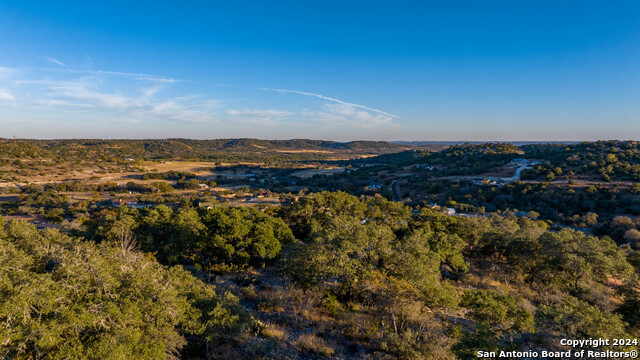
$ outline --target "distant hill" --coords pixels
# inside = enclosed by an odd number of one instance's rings
[[[400,145],[409,146],[426,146],[431,145],[450,146],[467,144],[471,144],[476,145],[488,143],[498,143],[499,142],[484,141],[389,141],[392,143]],[[582,141],[498,141],[501,143],[505,143],[514,145],[519,146],[537,144],[576,144]]]
[[[174,139],[137,139],[119,140],[82,139],[39,140],[33,139],[0,139],[0,159],[8,160],[19,159],[53,159],[61,161],[65,160],[120,159],[181,159],[223,161],[289,161],[322,160],[337,158],[346,158],[394,153],[409,150],[417,147],[378,141],[360,141],[342,142],[302,139],[281,140],[237,139],[198,140],[174,138]]]

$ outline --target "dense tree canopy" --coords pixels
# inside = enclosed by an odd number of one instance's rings
[[[56,231],[37,231],[33,226],[20,222],[9,222],[0,237],[0,353],[3,357],[52,359],[57,358],[110,359],[134,358],[147,359],[162,359],[178,356],[187,343],[187,336],[196,336],[192,348],[213,341],[223,332],[233,333],[240,331],[248,325],[248,319],[238,307],[236,298],[230,295],[218,296],[212,287],[204,284],[179,267],[165,268],[141,253],[135,253],[105,244],[98,246],[92,243],[70,238]]]
[[[450,216],[431,208],[413,208],[378,196],[356,197],[343,192],[299,193],[278,208],[216,206],[209,209],[195,208],[190,200],[173,207],[162,205],[139,209],[127,207],[100,209],[63,228],[68,234],[54,230],[39,230],[22,222],[0,220],[0,356],[11,358],[204,358],[208,357],[266,358],[327,357],[337,353],[344,358],[417,359],[474,359],[476,350],[554,349],[560,337],[638,337],[638,320],[638,252],[629,244],[620,245],[610,237],[567,228],[553,228],[534,213],[516,216],[510,212],[472,217]],[[638,221],[628,215],[611,218],[609,233],[616,237],[633,236]],[[585,214],[581,221],[598,221],[595,215]]]

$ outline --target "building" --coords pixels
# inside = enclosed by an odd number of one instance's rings
[[[371,180],[370,181],[368,187],[369,189],[376,190],[380,190],[382,185],[380,184],[382,183],[375,182]]]
[[[516,158],[511,161],[511,165],[512,164],[516,166],[530,166],[538,164],[540,162],[531,160],[520,158]]]
[[[470,181],[475,185],[498,185],[497,181],[491,179],[485,178],[483,179],[474,179]]]
[[[133,206],[137,205],[137,201],[136,201],[132,199],[121,199],[115,200],[115,199],[111,201],[112,205],[115,206],[119,207],[120,206]]]

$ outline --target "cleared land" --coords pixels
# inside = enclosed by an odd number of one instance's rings
[[[291,174],[293,176],[301,178],[310,178],[316,175],[331,175],[344,172],[346,168],[340,167],[336,167],[338,168],[322,169],[310,169],[298,171]]]

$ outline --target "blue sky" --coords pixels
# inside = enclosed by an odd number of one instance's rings
[[[0,1],[0,137],[43,138],[210,138],[249,137],[273,139],[304,138],[339,140],[561,140],[640,139],[640,2],[636,1],[186,1],[23,1]]]

